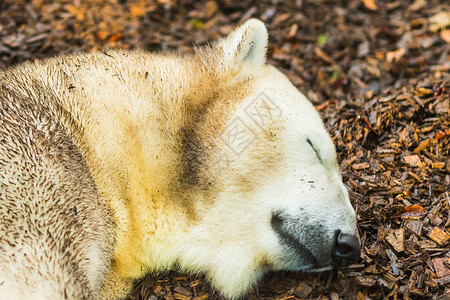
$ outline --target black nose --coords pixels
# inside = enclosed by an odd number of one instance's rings
[[[357,236],[349,234],[343,233],[339,230],[336,230],[333,242],[332,249],[331,257],[332,257],[334,263],[338,266],[344,266],[349,265],[358,261],[360,257],[361,251],[359,241]]]

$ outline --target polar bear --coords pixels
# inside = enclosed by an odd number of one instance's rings
[[[119,299],[126,296],[135,280],[146,273],[175,269],[191,273],[203,273],[215,289],[228,299],[237,299],[248,291],[264,273],[273,270],[317,272],[352,263],[359,258],[360,250],[355,214],[339,171],[334,146],[312,104],[275,68],[266,64],[267,30],[261,21],[252,19],[236,29],[227,37],[209,46],[197,48],[195,55],[153,54],[142,51],[113,51],[73,55],[26,63],[0,72],[0,263],[0,299]]]

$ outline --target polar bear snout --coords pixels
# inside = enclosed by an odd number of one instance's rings
[[[350,234],[343,233],[339,230],[336,230],[334,237],[331,251],[331,255],[333,262],[334,266],[346,266],[356,262],[359,260],[361,252],[359,240],[357,236]]]
[[[312,222],[311,217],[301,217],[288,214],[284,212],[273,212],[271,218],[271,226],[276,234],[284,252],[284,258],[285,266],[281,269],[298,270],[312,272],[330,269],[336,267],[341,267],[349,265],[358,261],[361,253],[359,239],[357,235],[342,232],[340,229],[330,231],[328,226],[319,222]]]

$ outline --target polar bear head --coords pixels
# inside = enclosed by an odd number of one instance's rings
[[[264,24],[257,20],[250,20],[211,47],[198,49],[197,54],[205,69],[209,69],[220,86],[214,92],[214,103],[204,103],[203,118],[193,118],[194,129],[188,130],[191,144],[185,147],[191,156],[186,175],[194,186],[201,187],[203,201],[195,201],[196,220],[184,236],[178,262],[182,269],[195,272],[204,272],[213,285],[227,298],[238,298],[266,272],[272,270],[286,270],[310,272],[322,271],[349,264],[359,258],[360,250],[355,214],[351,204],[338,167],[334,145],[313,105],[275,68],[265,63],[268,36]]]

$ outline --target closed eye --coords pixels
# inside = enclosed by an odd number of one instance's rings
[[[314,151],[320,162],[323,164],[323,162],[321,156],[320,157],[319,152],[313,143],[312,143],[310,139],[307,139],[308,144],[309,144]]]

